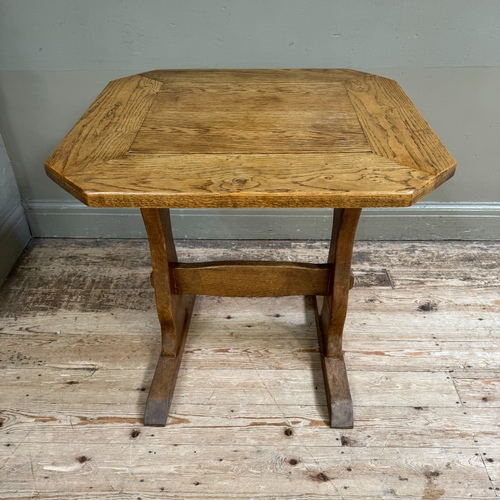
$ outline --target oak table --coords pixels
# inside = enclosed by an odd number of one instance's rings
[[[350,288],[353,282],[350,266],[355,233],[362,208],[410,206],[454,175],[456,162],[397,83],[393,80],[351,70],[158,70],[111,81],[44,164],[48,176],[78,199],[91,207],[140,207],[147,232],[152,258],[152,278],[162,338],[161,352],[147,400],[144,425],[165,425],[174,389],[196,294],[265,297],[294,295],[323,296],[322,307],[314,300],[331,427],[350,428],[353,424],[352,403],[342,350],[342,336]],[[178,263],[170,222],[169,208],[309,208],[334,207],[333,227],[328,262],[319,265],[285,262],[243,261]]]

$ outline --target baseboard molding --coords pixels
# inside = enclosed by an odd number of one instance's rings
[[[500,203],[420,203],[410,208],[364,209],[357,235],[357,240],[500,240]],[[204,239],[328,239],[331,231],[331,209],[292,209],[276,210],[266,209],[224,210],[177,209],[171,211],[175,238]],[[26,214],[34,237],[117,238],[146,238],[139,209],[111,209],[89,208],[77,202],[30,201],[25,203]]]
[[[0,215],[0,286],[9,273],[12,267],[30,240],[31,236],[30,229],[22,205],[18,202],[13,205],[5,208]]]

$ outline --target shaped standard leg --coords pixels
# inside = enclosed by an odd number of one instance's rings
[[[165,426],[167,419],[194,303],[195,295],[181,295],[175,290],[179,289],[189,293],[203,293],[205,282],[211,275],[213,265],[197,271],[203,272],[193,286],[185,269],[190,270],[190,265],[182,267],[178,264],[172,234],[168,209],[141,209],[149,240],[153,267],[152,282],[155,290],[156,304],[162,335],[162,349],[148,397],[144,421],[145,425]],[[351,261],[355,232],[362,209],[335,209],[331,244],[328,262],[330,266],[327,280],[322,285],[323,269],[320,265],[306,270],[318,290],[312,293],[325,293],[321,313],[315,300],[316,317],[329,411],[331,428],[350,428],[353,424],[352,403],[342,351],[342,336],[346,313],[349,290],[352,286]],[[226,296],[248,296],[248,290],[234,290],[224,273],[224,266],[219,266],[220,281],[212,279],[207,282],[217,288],[218,294]],[[278,296],[298,293],[295,288],[288,290],[289,284],[277,290],[263,292],[259,287],[250,294],[260,296]],[[276,266],[266,263],[265,267],[268,273],[276,272]],[[304,266],[296,265],[302,271]],[[188,291],[190,283],[193,289]]]
[[[147,400],[144,421],[144,425],[155,426],[165,426],[173,394],[194,304],[195,295],[179,295],[174,293],[172,264],[178,262],[171,227],[169,209],[141,209],[142,214],[148,236],[152,262],[152,283],[155,290],[156,306],[161,329],[162,339],[161,352]]]
[[[320,348],[325,382],[325,386],[330,416],[330,424],[332,428],[351,428],[353,424],[353,409],[342,349],[342,337],[347,308],[349,290],[352,286],[351,269],[352,253],[356,229],[362,209],[335,209],[330,250],[328,262],[332,264],[328,295],[324,297],[321,313],[315,300],[315,307]]]

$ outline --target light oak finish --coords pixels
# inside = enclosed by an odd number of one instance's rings
[[[110,83],[46,162],[46,171],[51,178],[89,206],[170,208],[227,207],[340,207],[405,206],[413,204],[454,174],[455,162],[395,81],[351,70],[279,70],[163,71],[159,70],[118,80]]]
[[[356,229],[363,207],[410,206],[453,175],[456,163],[395,81],[351,70],[193,70],[157,71],[116,80],[109,84],[45,163],[47,175],[89,206],[110,207],[140,207],[148,235],[153,270],[151,276],[162,337],[160,356],[148,397],[144,423],[149,426],[166,424],[196,294],[234,297],[323,296],[321,311],[313,298],[331,427],[352,428],[353,409],[342,348],[342,338],[347,310],[349,289],[354,285],[351,262]],[[331,207],[335,209],[330,250],[326,264],[257,261],[178,263],[170,221],[169,208],[229,208]]]
[[[330,416],[330,423],[332,428],[353,428],[353,407],[342,350],[342,338],[347,310],[349,290],[352,286],[351,273],[351,261],[356,229],[361,213],[361,209],[335,209],[332,228],[332,235],[328,257],[328,261],[332,266],[330,276],[328,293],[323,298],[321,311],[315,298],[314,305],[325,383],[325,387]]]
[[[182,295],[176,292],[172,270],[172,264],[177,262],[177,258],[168,209],[142,209],[142,214],[147,232],[150,247],[152,267],[151,282],[155,290],[156,306],[162,334],[162,345],[160,355],[148,396],[143,424],[153,426],[165,426],[169,409],[172,399],[193,309],[195,299],[194,295]]]
[[[154,209],[142,209],[142,214],[148,237],[151,255],[152,269],[151,282],[155,290],[156,306],[162,333],[162,356],[175,357],[181,331],[185,322],[185,304],[184,297],[174,292],[175,287],[171,269],[172,263],[178,262],[172,233],[169,210],[165,209],[160,210]]]
[[[320,354],[324,379],[326,398],[329,414],[330,426],[333,428],[351,429],[354,423],[353,404],[346,369],[342,351],[339,356],[327,356],[328,334],[322,322],[320,310],[315,296],[313,301]]]
[[[455,160],[439,140],[430,127],[398,84],[394,80],[366,74],[362,78],[346,80],[345,85],[349,96],[373,152],[407,166],[435,175],[440,183],[453,175]]]
[[[332,230],[332,234],[328,258],[328,262],[332,264],[329,286],[329,292],[324,298],[320,315],[322,328],[324,336],[323,344],[325,349],[325,356],[338,358],[342,356],[342,335],[347,311],[348,295],[351,284],[351,263],[355,234],[361,213],[361,209],[335,209]]]
[[[349,69],[265,69],[261,70],[249,69],[230,70],[210,69],[182,69],[180,70],[153,70],[140,75],[158,81],[164,84],[179,83],[190,84],[207,83],[255,83],[262,84],[273,83],[277,84],[284,83],[321,83],[319,84],[342,82],[349,78],[365,76],[365,73]]]
[[[167,422],[167,418],[173,397],[179,369],[180,367],[186,339],[195,300],[195,296],[190,296],[184,301],[186,302],[184,318],[184,322],[181,328],[177,333],[175,357],[166,355],[162,352],[159,357],[158,361],[149,391],[145,409],[144,420],[144,425],[151,426],[165,426]]]
[[[303,295],[327,295],[331,266],[327,264],[311,264],[280,262],[246,261],[233,262],[229,261],[220,261],[189,264],[179,264],[174,267],[175,285],[176,294],[195,294],[234,297],[269,297]]]
[[[0,366],[3,372],[0,405],[0,496],[4,498],[53,500],[72,497],[104,500],[240,498],[384,499],[493,498],[500,486],[500,397],[500,291],[497,279],[499,242],[356,242],[351,263],[357,284],[350,293],[343,347],[356,416],[354,429],[331,430],[312,303],[298,296],[266,299],[203,297],[197,298],[167,427],[142,428],[146,400],[161,345],[153,289],[147,285],[152,262],[146,240],[89,240],[35,239],[0,292]],[[203,242],[178,241],[177,252],[180,261],[225,260],[229,258],[327,262],[328,242]],[[491,279],[482,282],[467,278],[489,272]],[[385,274],[390,277],[389,283],[365,278]],[[433,306],[429,312],[418,308],[429,302]]]
[[[333,207],[357,208],[361,206],[381,207],[410,205],[433,190],[435,186],[433,178],[427,174],[371,153],[363,154],[347,153],[318,154],[309,153],[294,155],[287,154],[217,155],[192,154],[188,155],[142,155],[138,165],[138,155],[130,155],[111,160],[105,164],[92,165],[67,177],[71,184],[84,186],[86,191],[76,197],[90,206],[113,207],[153,207],[161,206],[173,208],[281,208],[300,207],[304,208]],[[114,177],[111,184],[107,175]]]
[[[345,89],[343,83],[319,84],[234,83],[225,85],[220,83],[212,84],[172,84],[162,87],[141,128],[130,148],[129,153],[170,154],[186,153],[223,154],[303,153],[308,152],[369,152],[370,148]]]
[[[74,185],[68,177],[92,164],[101,164],[110,160],[127,154],[128,148],[138,132],[147,113],[162,84],[159,82],[136,75],[131,77],[110,82],[78,122],[59,145],[46,162],[46,169],[49,176],[77,198],[81,196],[81,189],[78,185]]]

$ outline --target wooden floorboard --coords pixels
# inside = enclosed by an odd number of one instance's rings
[[[34,240],[0,290],[0,498],[31,499],[231,499],[434,499],[496,498],[500,492],[500,242],[356,242],[353,258],[355,285],[351,293],[345,332],[345,358],[354,404],[354,429],[330,429],[311,302],[299,296],[266,299],[200,297],[195,307],[167,428],[144,428],[141,420],[159,349],[159,330],[149,278],[150,262],[145,240],[46,240]],[[244,259],[325,262],[328,250],[326,242],[179,241],[177,250],[182,261]]]

